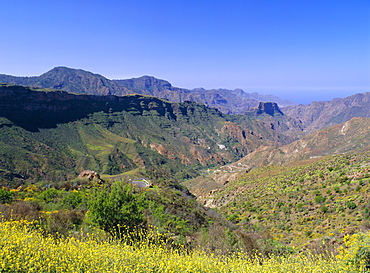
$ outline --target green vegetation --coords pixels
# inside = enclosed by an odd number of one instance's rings
[[[141,194],[132,194],[133,186],[125,185],[119,182],[117,182],[109,187],[104,187],[103,189],[99,189],[94,196],[89,205],[89,216],[92,222],[97,224],[101,229],[113,235],[119,234],[119,227],[124,227],[130,231],[138,228],[144,224],[143,211],[140,207],[144,200],[139,200],[145,196]]]
[[[339,239],[344,234],[350,234],[362,229],[366,230],[369,225],[369,201],[368,193],[370,189],[369,170],[370,152],[361,154],[330,156],[311,163],[298,166],[269,166],[256,169],[234,181],[227,184],[209,197],[221,213],[228,215],[228,219],[241,226],[248,232],[264,232],[270,234],[272,239],[289,246],[304,246],[310,240],[308,247],[325,242],[333,242]]]
[[[0,91],[4,96],[1,102],[0,113],[0,185],[15,187],[25,183],[44,181],[52,183],[73,180],[82,171],[88,169],[96,171],[101,175],[118,176],[124,177],[126,173],[139,169],[148,175],[152,172],[167,172],[179,179],[186,179],[197,176],[200,169],[234,161],[261,145],[289,141],[281,137],[262,122],[243,116],[236,117],[224,115],[215,109],[193,102],[174,103],[148,96],[130,95],[122,97],[111,97],[107,100],[103,97],[54,92],[35,91],[25,87],[6,85],[0,85]],[[250,135],[246,136],[247,127]],[[265,134],[263,139],[258,135]]]
[[[53,244],[69,242],[78,238],[78,242],[107,243],[117,239],[117,248],[130,246],[139,248],[145,236],[151,243],[153,230],[163,233],[165,248],[157,248],[158,252],[169,251],[168,259],[183,257],[215,257],[215,264],[224,265],[227,272],[230,261],[238,261],[231,266],[241,265],[267,272],[259,263],[248,259],[258,251],[265,267],[269,262],[274,273],[278,264],[291,268],[292,263],[312,267],[313,261],[335,272],[339,268],[361,269],[368,265],[367,235],[356,235],[344,241],[348,248],[336,250],[345,235],[368,229],[370,225],[370,201],[367,196],[370,189],[370,153],[345,154],[317,158],[316,153],[341,149],[334,146],[353,137],[352,133],[340,134],[328,149],[309,141],[308,150],[318,147],[308,161],[294,162],[294,154],[273,148],[291,141],[294,137],[284,134],[275,128],[283,119],[275,120],[271,123],[245,116],[222,115],[219,111],[193,102],[173,103],[147,96],[132,95],[121,97],[96,97],[44,91],[1,84],[0,91],[6,93],[0,109],[0,210],[5,223],[27,220],[40,229],[34,235],[42,241],[48,237]],[[280,166],[270,165],[255,169],[247,168],[239,175],[231,170],[223,169],[232,179],[219,183],[206,176],[194,181],[189,179],[207,173],[206,169],[235,161],[261,146],[255,157],[255,164],[266,162],[265,154],[269,154],[279,162],[291,162]],[[203,203],[217,209],[217,213],[199,204],[184,184],[201,188],[198,195]],[[357,141],[343,150],[365,151],[367,146],[355,133]],[[76,178],[84,170],[94,170],[103,178]],[[354,119],[355,128],[361,127],[362,119]],[[144,180],[149,182],[144,187],[134,186]],[[339,127],[320,132],[327,134],[332,130],[338,132]],[[341,257],[336,259],[331,255],[339,251]],[[87,234],[97,239],[89,241]],[[133,241],[127,244],[127,236]],[[135,263],[134,268],[143,265]],[[281,130],[289,130],[282,125]],[[263,145],[271,146],[263,150]]]
[[[149,232],[154,228],[165,234],[174,245],[185,245],[188,250],[198,247],[210,252],[217,248],[217,252],[222,253],[241,251],[251,251],[255,246],[252,239],[248,237],[245,233],[213,212],[199,205],[188,192],[173,187],[173,182],[154,183],[163,185],[167,184],[172,186],[157,186],[141,188],[126,182],[118,181],[109,181],[102,184],[96,179],[91,181],[84,179],[57,184],[53,187],[49,184],[41,183],[29,185],[15,189],[7,188],[0,189],[0,195],[3,204],[0,204],[0,213],[3,220],[21,220],[36,221],[45,234],[49,234],[58,238],[65,238],[71,236],[79,237],[87,233],[99,235],[104,239],[123,236],[128,234],[140,232]]]

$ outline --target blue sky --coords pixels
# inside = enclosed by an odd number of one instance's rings
[[[92,0],[86,1],[0,0],[0,29],[2,38],[0,44],[0,73],[22,76],[40,75],[56,66],[79,68],[97,73],[111,79],[122,79],[150,75],[170,81],[174,86],[192,89],[197,87],[234,89],[241,88],[247,92],[258,92],[262,94],[272,94],[306,104],[316,100],[328,100],[370,90],[370,0],[290,0],[230,0],[226,1],[212,0],[180,0],[134,1]]]

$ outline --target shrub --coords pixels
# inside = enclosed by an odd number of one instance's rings
[[[324,205],[322,205],[320,209],[322,211],[320,212],[327,213],[328,211],[328,207]]]
[[[347,201],[346,204],[347,208],[351,209],[355,209],[357,206],[354,202],[350,201]]]
[[[132,230],[144,224],[143,209],[140,204],[140,197],[144,197],[138,194],[134,196],[132,186],[121,182],[116,182],[110,187],[105,186],[104,188],[98,190],[89,204],[89,209],[90,211],[89,216],[92,222],[98,225],[102,229],[112,235],[118,235],[121,231],[121,227],[128,231]]]
[[[316,195],[314,199],[316,203],[321,204],[319,203],[324,203],[326,199],[326,198],[320,195]]]
[[[339,186],[335,186],[334,189],[334,190],[336,193],[340,193],[341,191],[340,192],[340,187]]]
[[[50,188],[43,191],[39,194],[39,199],[46,203],[56,202],[55,201],[55,199],[59,197],[61,195],[61,191],[58,190],[54,188]]]
[[[66,195],[64,197],[61,201],[64,206],[69,209],[75,209],[79,207],[83,204],[84,198],[82,193],[78,191],[73,191],[71,192],[70,192]]]
[[[13,194],[10,192],[6,190],[2,189],[0,189],[0,203],[10,203],[13,199]]]

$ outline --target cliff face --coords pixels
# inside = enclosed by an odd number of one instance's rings
[[[249,116],[253,116],[256,117],[262,115],[278,116],[282,116],[284,115],[282,111],[280,109],[277,103],[273,102],[259,102],[258,106],[248,109],[245,114]]]
[[[214,207],[230,202],[234,197],[239,196],[241,188],[251,182],[247,180],[243,185],[232,186],[234,182],[247,173],[250,173],[252,178],[254,172],[249,172],[254,168],[264,167],[266,171],[270,164],[272,169],[278,166],[298,166],[312,163],[327,159],[329,155],[355,154],[362,155],[368,153],[370,149],[370,118],[363,118],[355,117],[347,122],[316,131],[302,138],[287,145],[279,147],[267,146],[262,145],[241,159],[233,163],[222,166],[215,171],[209,172],[207,176],[198,177],[197,179],[189,180],[186,184],[192,193],[196,195],[200,201],[204,202],[207,206]],[[215,193],[225,191],[226,194],[215,197]],[[274,173],[269,171],[263,175],[271,175]],[[368,167],[368,162],[364,165]],[[312,178],[312,173],[308,176]],[[231,189],[231,192],[227,189]]]
[[[330,155],[333,155],[349,153],[358,153],[368,151],[370,147],[370,118],[362,118],[356,117],[344,123],[320,130],[318,130],[302,138],[287,145],[277,148],[269,146],[262,146],[239,161],[235,165],[240,164],[251,167],[259,167],[270,164],[281,165],[302,160]]]

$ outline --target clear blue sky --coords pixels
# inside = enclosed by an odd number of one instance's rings
[[[248,92],[256,91],[263,94],[273,94],[302,103],[309,103],[314,100],[328,100],[370,90],[370,0],[362,0],[196,0],[117,1],[109,0],[102,1],[92,0],[86,1],[0,0],[0,21],[0,73],[15,75],[39,75],[57,66],[79,68],[97,73],[112,79],[122,79],[150,75],[170,81],[174,86],[192,89],[197,87],[212,88],[241,88]]]

